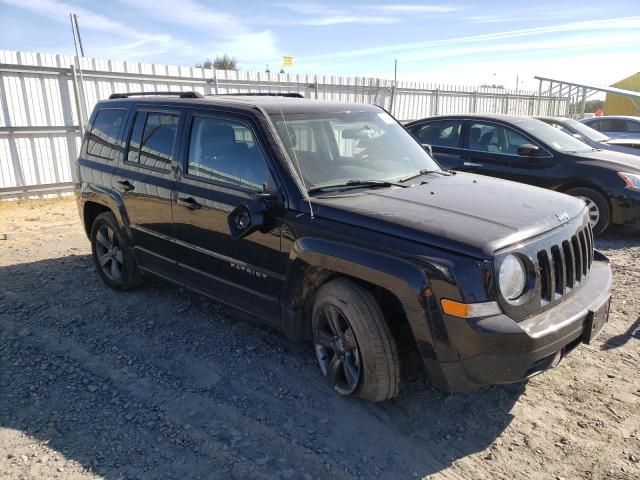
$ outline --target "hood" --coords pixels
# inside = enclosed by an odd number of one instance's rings
[[[584,215],[586,211],[584,203],[570,196],[531,186],[484,176],[462,173],[450,176],[430,175],[423,177],[423,183],[407,188],[392,187],[360,190],[356,193],[317,197],[313,198],[316,214],[320,217],[374,230],[410,240],[480,257],[486,257],[503,248],[560,227],[580,215]]]
[[[572,155],[581,160],[587,160],[595,162],[599,165],[612,170],[633,173],[640,173],[640,158],[638,155],[634,155],[612,150],[597,150],[599,151],[582,152]]]

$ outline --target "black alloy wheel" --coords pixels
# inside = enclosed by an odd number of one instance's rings
[[[325,304],[321,310],[315,326],[314,336],[316,356],[322,373],[332,388],[342,395],[348,395],[354,392],[358,385],[361,373],[360,368],[361,363],[358,347],[353,330],[344,314],[335,305]]]

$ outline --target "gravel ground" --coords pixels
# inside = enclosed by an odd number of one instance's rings
[[[241,314],[161,281],[151,281],[132,293],[116,293],[105,286],[95,272],[73,200],[0,203],[0,479],[134,479],[217,478],[346,479],[350,478],[601,479],[636,479],[640,477],[640,334],[640,240],[637,233],[615,228],[596,243],[614,263],[614,297],[610,322],[593,346],[580,346],[556,368],[521,385],[490,387],[470,394],[444,395],[432,389],[421,372],[407,378],[399,398],[381,405],[338,397],[321,381],[309,344],[289,341],[275,331],[252,324]]]

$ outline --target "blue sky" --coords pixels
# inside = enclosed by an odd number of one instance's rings
[[[78,13],[87,56],[186,65],[226,52],[237,57],[243,70],[279,69],[282,55],[293,55],[296,62],[291,72],[393,77],[393,59],[399,62],[398,76],[402,79],[461,84],[500,83],[513,88],[519,76],[522,88],[534,87],[534,74],[600,83],[610,83],[640,70],[640,0],[580,1],[539,0],[535,2],[454,0],[438,2],[421,2],[378,0],[314,2],[257,1],[155,0],[0,0],[0,49],[71,54],[73,48],[67,13]]]

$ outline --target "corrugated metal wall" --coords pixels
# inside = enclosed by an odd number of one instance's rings
[[[630,115],[635,116],[640,114],[639,110],[630,98],[621,96],[619,95],[607,94],[605,100],[604,115]],[[615,83],[610,86],[633,91],[640,92],[640,72],[637,73]]]
[[[90,58],[80,58],[81,75],[77,72],[75,58],[70,56],[6,51],[0,51],[0,196],[28,195],[36,191],[69,189],[72,181],[72,165],[78,153],[80,142],[80,124],[86,122],[96,102],[118,92],[163,91],[196,91],[203,94],[278,92],[298,92],[309,98],[343,101],[373,103],[388,108],[397,119],[407,121],[432,115],[471,112],[534,115],[536,103],[541,102],[541,112],[564,115],[569,102],[559,97],[538,97],[534,92],[514,91],[401,81],[394,87],[392,81],[378,78],[350,77],[323,75],[266,73],[251,71],[215,71],[192,67],[152,64]]]

